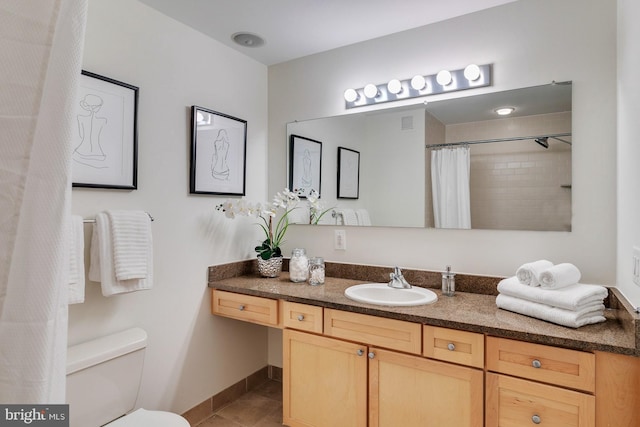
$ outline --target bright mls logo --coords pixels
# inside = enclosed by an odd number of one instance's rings
[[[0,405],[0,427],[28,426],[47,427],[69,427],[69,405],[64,404],[62,405]]]

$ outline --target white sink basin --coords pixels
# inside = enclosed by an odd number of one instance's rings
[[[378,305],[389,306],[412,306],[430,304],[437,301],[437,296],[433,291],[415,286],[409,289],[403,289],[391,288],[385,283],[369,283],[365,284],[355,285],[350,287],[345,290],[345,296],[353,300],[360,302]]]

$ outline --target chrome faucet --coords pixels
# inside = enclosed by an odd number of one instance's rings
[[[389,287],[401,289],[408,289],[412,286],[407,282],[402,273],[399,267],[395,267],[394,272],[390,274],[390,281],[388,284]]]

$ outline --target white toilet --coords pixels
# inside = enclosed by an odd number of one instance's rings
[[[141,409],[131,412],[134,409],[141,380],[147,337],[146,332],[138,327],[69,347],[67,361],[67,402],[70,406],[70,427],[97,427],[105,425],[109,427],[188,427],[191,425],[182,417],[173,413],[161,411],[152,411]]]

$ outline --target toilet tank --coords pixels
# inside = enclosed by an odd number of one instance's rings
[[[124,331],[68,347],[67,364],[66,400],[69,405],[70,427],[96,427],[101,426],[129,412],[134,409],[141,380],[147,336],[146,332],[139,328],[133,328]]]

